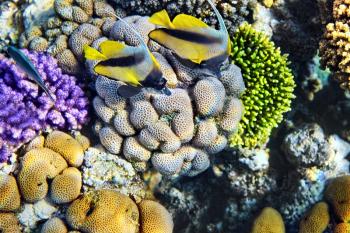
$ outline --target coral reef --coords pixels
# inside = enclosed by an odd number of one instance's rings
[[[294,97],[293,92],[295,85],[292,73],[288,67],[289,63],[286,55],[282,55],[279,49],[275,48],[274,44],[263,34],[256,31],[248,24],[243,24],[235,33],[232,37],[232,48],[231,57],[233,62],[241,68],[244,81],[247,88],[242,97],[242,101],[245,109],[245,112],[238,126],[238,132],[229,139],[232,146],[239,145],[250,148],[259,147],[263,146],[268,140],[272,130],[282,121],[284,113],[290,110],[291,101]]]
[[[81,74],[82,68],[82,46],[85,44],[90,44],[95,40],[104,35],[108,36],[111,26],[115,20],[115,13],[113,8],[106,1],[102,0],[77,1],[57,0],[49,0],[47,5],[43,4],[45,10],[41,9],[38,13],[42,12],[35,20],[31,20],[30,26],[26,27],[24,32],[21,34],[19,42],[20,46],[26,48],[37,51],[47,51],[58,60],[58,64],[66,73],[75,74]],[[36,3],[32,2],[27,8],[35,8]],[[45,21],[41,23],[41,19]]]
[[[0,39],[1,39],[9,43],[15,43],[17,40],[19,36],[19,22],[18,18],[20,12],[18,8],[17,4],[11,1],[2,1],[0,4],[0,22],[2,26],[2,29],[0,33]],[[0,50],[1,48],[2,44],[1,46],[0,44]]]
[[[349,16],[348,12],[350,7],[350,2],[346,0],[334,0],[332,8],[332,18],[328,23],[322,39],[320,42],[320,48],[321,64],[325,67],[329,68],[333,72],[333,76],[340,82],[342,88],[350,89],[350,83],[349,56],[348,50],[349,44]]]
[[[210,25],[214,25],[217,23],[217,19],[212,9],[208,3],[204,0],[180,1],[175,1],[163,0],[159,1],[149,0],[132,0],[128,1],[118,0],[111,0],[116,2],[118,7],[120,7],[126,11],[128,15],[140,14],[141,15],[150,15],[165,8],[168,11],[169,15],[173,17],[178,14],[183,13],[192,15],[203,20]],[[237,26],[250,17],[252,11],[249,9],[249,5],[256,0],[251,1],[245,0],[234,1],[222,0],[216,2],[219,11],[223,17],[228,28],[230,32],[233,32]]]
[[[220,80],[216,77],[203,77],[199,70],[186,70],[168,50],[159,46],[154,54],[163,62],[161,67],[166,69],[164,73],[166,79],[171,80],[174,85],[171,90],[172,96],[167,96],[156,93],[150,89],[143,89],[142,93],[130,99],[125,99],[117,95],[116,88],[123,83],[108,79],[102,76],[98,76],[95,83],[97,94],[93,102],[93,106],[99,119],[94,128],[100,139],[101,143],[110,153],[124,155],[126,159],[134,164],[137,169],[142,171],[146,169],[147,162],[151,161],[154,168],[163,174],[168,175],[180,174],[181,175],[194,176],[209,168],[209,155],[218,153],[226,147],[228,136],[236,130],[243,111],[243,107],[239,97],[245,88],[239,68],[234,65],[229,65],[227,69],[223,71]],[[139,31],[148,44],[152,47],[147,36],[154,26],[147,21],[148,17],[132,16],[124,19]],[[112,39],[124,39],[126,43],[132,44],[138,43],[133,32],[125,29],[125,25],[118,21],[112,26],[111,35]],[[103,39],[99,39],[92,44],[97,48]]]
[[[51,128],[56,129],[68,129],[66,130],[79,129],[87,122],[87,118],[88,100],[75,77],[63,74],[57,64],[56,60],[48,55],[40,53],[30,52],[23,50],[38,70],[46,85],[55,99],[55,104],[29,77],[15,63],[12,59],[8,59],[4,55],[0,54],[0,134],[0,161],[6,161],[10,155],[15,149],[34,138],[40,131],[45,131]]]

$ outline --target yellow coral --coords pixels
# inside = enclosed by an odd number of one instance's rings
[[[78,167],[82,164],[83,160],[84,153],[83,148],[79,142],[69,135],[63,132],[59,131],[52,131],[47,137],[45,143],[45,147],[49,148],[56,152],[60,154],[65,158],[69,165],[76,167]]]
[[[20,196],[16,181],[16,179],[12,176],[4,174],[0,174],[0,210],[3,211],[13,211],[19,208],[20,206]]]
[[[20,233],[20,227],[18,221],[18,220],[14,214],[12,213],[0,213],[0,232],[3,233]]]
[[[69,207],[66,214],[66,219],[70,226],[75,229],[83,232],[92,233],[104,232],[105,233],[134,233],[138,232],[138,228],[139,213],[136,205],[129,197],[112,190],[99,190],[97,191],[91,192],[74,201]]]
[[[68,232],[67,228],[62,220],[56,217],[46,221],[46,222],[43,226],[41,230],[41,233],[66,233]]]
[[[334,229],[333,233],[350,233],[350,224],[348,223],[340,223],[336,225]]]
[[[344,222],[350,221],[350,177],[348,174],[347,176],[343,176],[336,178],[335,179],[331,181],[326,190],[325,195],[327,200],[331,203],[334,210],[334,211],[338,217],[338,218]]]
[[[57,153],[47,148],[40,148],[38,149],[34,149],[25,154],[21,163],[21,167],[18,176],[17,176],[19,188],[24,199],[29,202],[35,202],[45,197],[48,191],[47,178],[52,179],[67,167],[66,161]]]
[[[259,216],[255,219],[252,229],[251,233],[285,233],[285,228],[284,223],[282,217],[279,212],[272,208],[268,207],[267,207],[262,210],[262,211]]]
[[[140,220],[140,233],[172,233],[173,231],[174,224],[173,223],[172,217],[168,211],[160,204],[154,201],[150,200],[144,200],[139,204],[140,214],[141,215]]]
[[[307,213],[301,221],[300,224],[299,233],[322,233],[326,229],[330,219],[328,208],[328,204],[324,202],[320,202],[313,206],[311,210]]]
[[[65,169],[62,174],[56,176],[52,182],[50,189],[51,193],[51,198],[56,204],[66,203],[70,202],[74,200],[79,196],[81,187],[82,187],[82,177],[80,171],[76,168],[72,167],[68,167],[70,168]]]

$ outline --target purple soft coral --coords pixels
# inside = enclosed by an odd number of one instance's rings
[[[88,112],[88,100],[80,86],[77,83],[76,78],[62,73],[55,59],[48,55],[43,53],[28,52],[27,50],[22,50],[30,59],[38,70],[44,82],[56,100],[55,103],[39,88],[37,84],[28,77],[13,61],[0,54],[0,162],[6,161],[13,149],[33,139],[41,130],[45,130],[49,128],[70,130],[75,129],[80,129],[83,124],[87,122]]]

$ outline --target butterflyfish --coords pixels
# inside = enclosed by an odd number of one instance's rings
[[[209,70],[216,75],[220,75],[220,67],[227,59],[231,51],[231,44],[228,32],[223,19],[219,12],[216,8],[212,1],[208,0],[208,2],[213,9],[218,19],[220,30],[217,30],[209,26],[201,20],[186,14],[179,14],[171,21],[166,9],[152,15],[149,21],[154,24],[161,27],[148,33],[150,38],[163,46],[171,50],[181,59],[189,61],[195,66],[200,68]],[[186,64],[190,64],[187,61]]]
[[[139,93],[143,87],[149,87],[157,90],[164,94],[169,95],[171,94],[170,90],[166,87],[166,79],[164,78],[158,62],[149,50],[147,46],[139,34],[126,22],[119,17],[117,17],[130,27],[142,43],[138,46],[129,46],[117,41],[108,40],[101,43],[100,48],[101,52],[87,45],[84,46],[84,54],[86,59],[98,61],[98,63],[93,68],[96,73],[112,79],[124,82],[127,85],[123,85],[118,88],[117,93],[125,98],[129,98]]]
[[[21,69],[32,79],[39,85],[54,103],[55,101],[50,92],[46,86],[38,71],[28,57],[20,50],[13,46],[9,45],[4,45],[4,49],[9,56],[14,60],[19,67]]]

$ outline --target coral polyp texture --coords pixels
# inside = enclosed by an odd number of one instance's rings
[[[251,233],[285,233],[285,228],[284,223],[282,217],[278,211],[270,207],[265,207],[261,212],[258,217],[254,220],[252,227]]]
[[[19,41],[20,46],[26,48],[37,51],[46,51],[56,58],[60,67],[66,72],[72,74],[81,74],[83,57],[81,55],[83,45],[90,44],[95,40],[99,38],[103,35],[108,35],[112,25],[115,20],[115,13],[113,7],[103,0],[72,1],[74,0],[55,0],[49,2],[48,7],[53,13],[51,17],[46,17],[46,21],[39,23],[33,23],[30,25],[25,25],[25,30],[21,35]],[[124,14],[122,12],[120,16]]]
[[[231,36],[232,46],[231,58],[234,64],[241,68],[246,90],[241,98],[245,109],[245,112],[238,126],[238,132],[229,139],[232,146],[239,145],[250,148],[259,147],[263,146],[268,140],[272,130],[282,121],[284,113],[290,110],[292,100],[294,96],[293,92],[295,85],[292,72],[289,67],[289,62],[286,55],[282,55],[280,50],[263,34],[254,30],[249,24],[244,24]]]
[[[319,51],[321,58],[321,64],[324,68],[328,68],[333,71],[333,75],[340,83],[342,88],[350,90],[350,66],[349,59],[350,57],[348,49],[350,42],[350,35],[349,37],[350,28],[349,21],[350,17],[349,13],[350,7],[350,1],[346,0],[334,0],[333,2],[331,18],[326,26],[324,34],[322,39],[320,42],[320,47]]]
[[[55,99],[54,103],[31,78],[17,66],[13,60],[7,58],[2,54],[0,54],[0,136],[0,161],[6,161],[10,154],[13,150],[34,138],[40,131],[44,131],[50,129],[64,129],[68,130],[79,129],[87,122],[88,106],[88,100],[76,78],[62,73],[61,69],[57,65],[57,61],[52,57],[43,53],[30,52],[23,50],[38,70],[45,84]]]
[[[238,123],[241,118],[244,108],[239,98],[245,88],[239,68],[232,64],[222,71],[222,77],[207,77],[201,73],[201,69],[188,69],[179,62],[170,51],[148,40],[148,33],[156,27],[148,22],[148,17],[132,16],[124,19],[138,30],[160,62],[164,77],[172,84],[167,87],[171,88],[171,95],[167,96],[146,88],[138,95],[129,99],[122,98],[115,92],[120,85],[126,85],[121,82],[112,80],[102,76],[98,76],[95,85],[98,96],[94,97],[93,106],[99,118],[94,128],[100,139],[101,143],[110,153],[124,155],[126,159],[134,164],[139,171],[145,170],[149,160],[157,171],[166,175],[173,175],[177,174],[190,176],[194,176],[206,170],[210,164],[209,156],[220,152],[226,147],[229,135],[236,131]],[[110,37],[116,40],[124,40],[127,44],[134,45],[139,43],[134,33],[126,28],[122,21],[117,21],[112,27]],[[93,46],[99,49],[99,44],[107,38],[103,38],[93,42]]]

